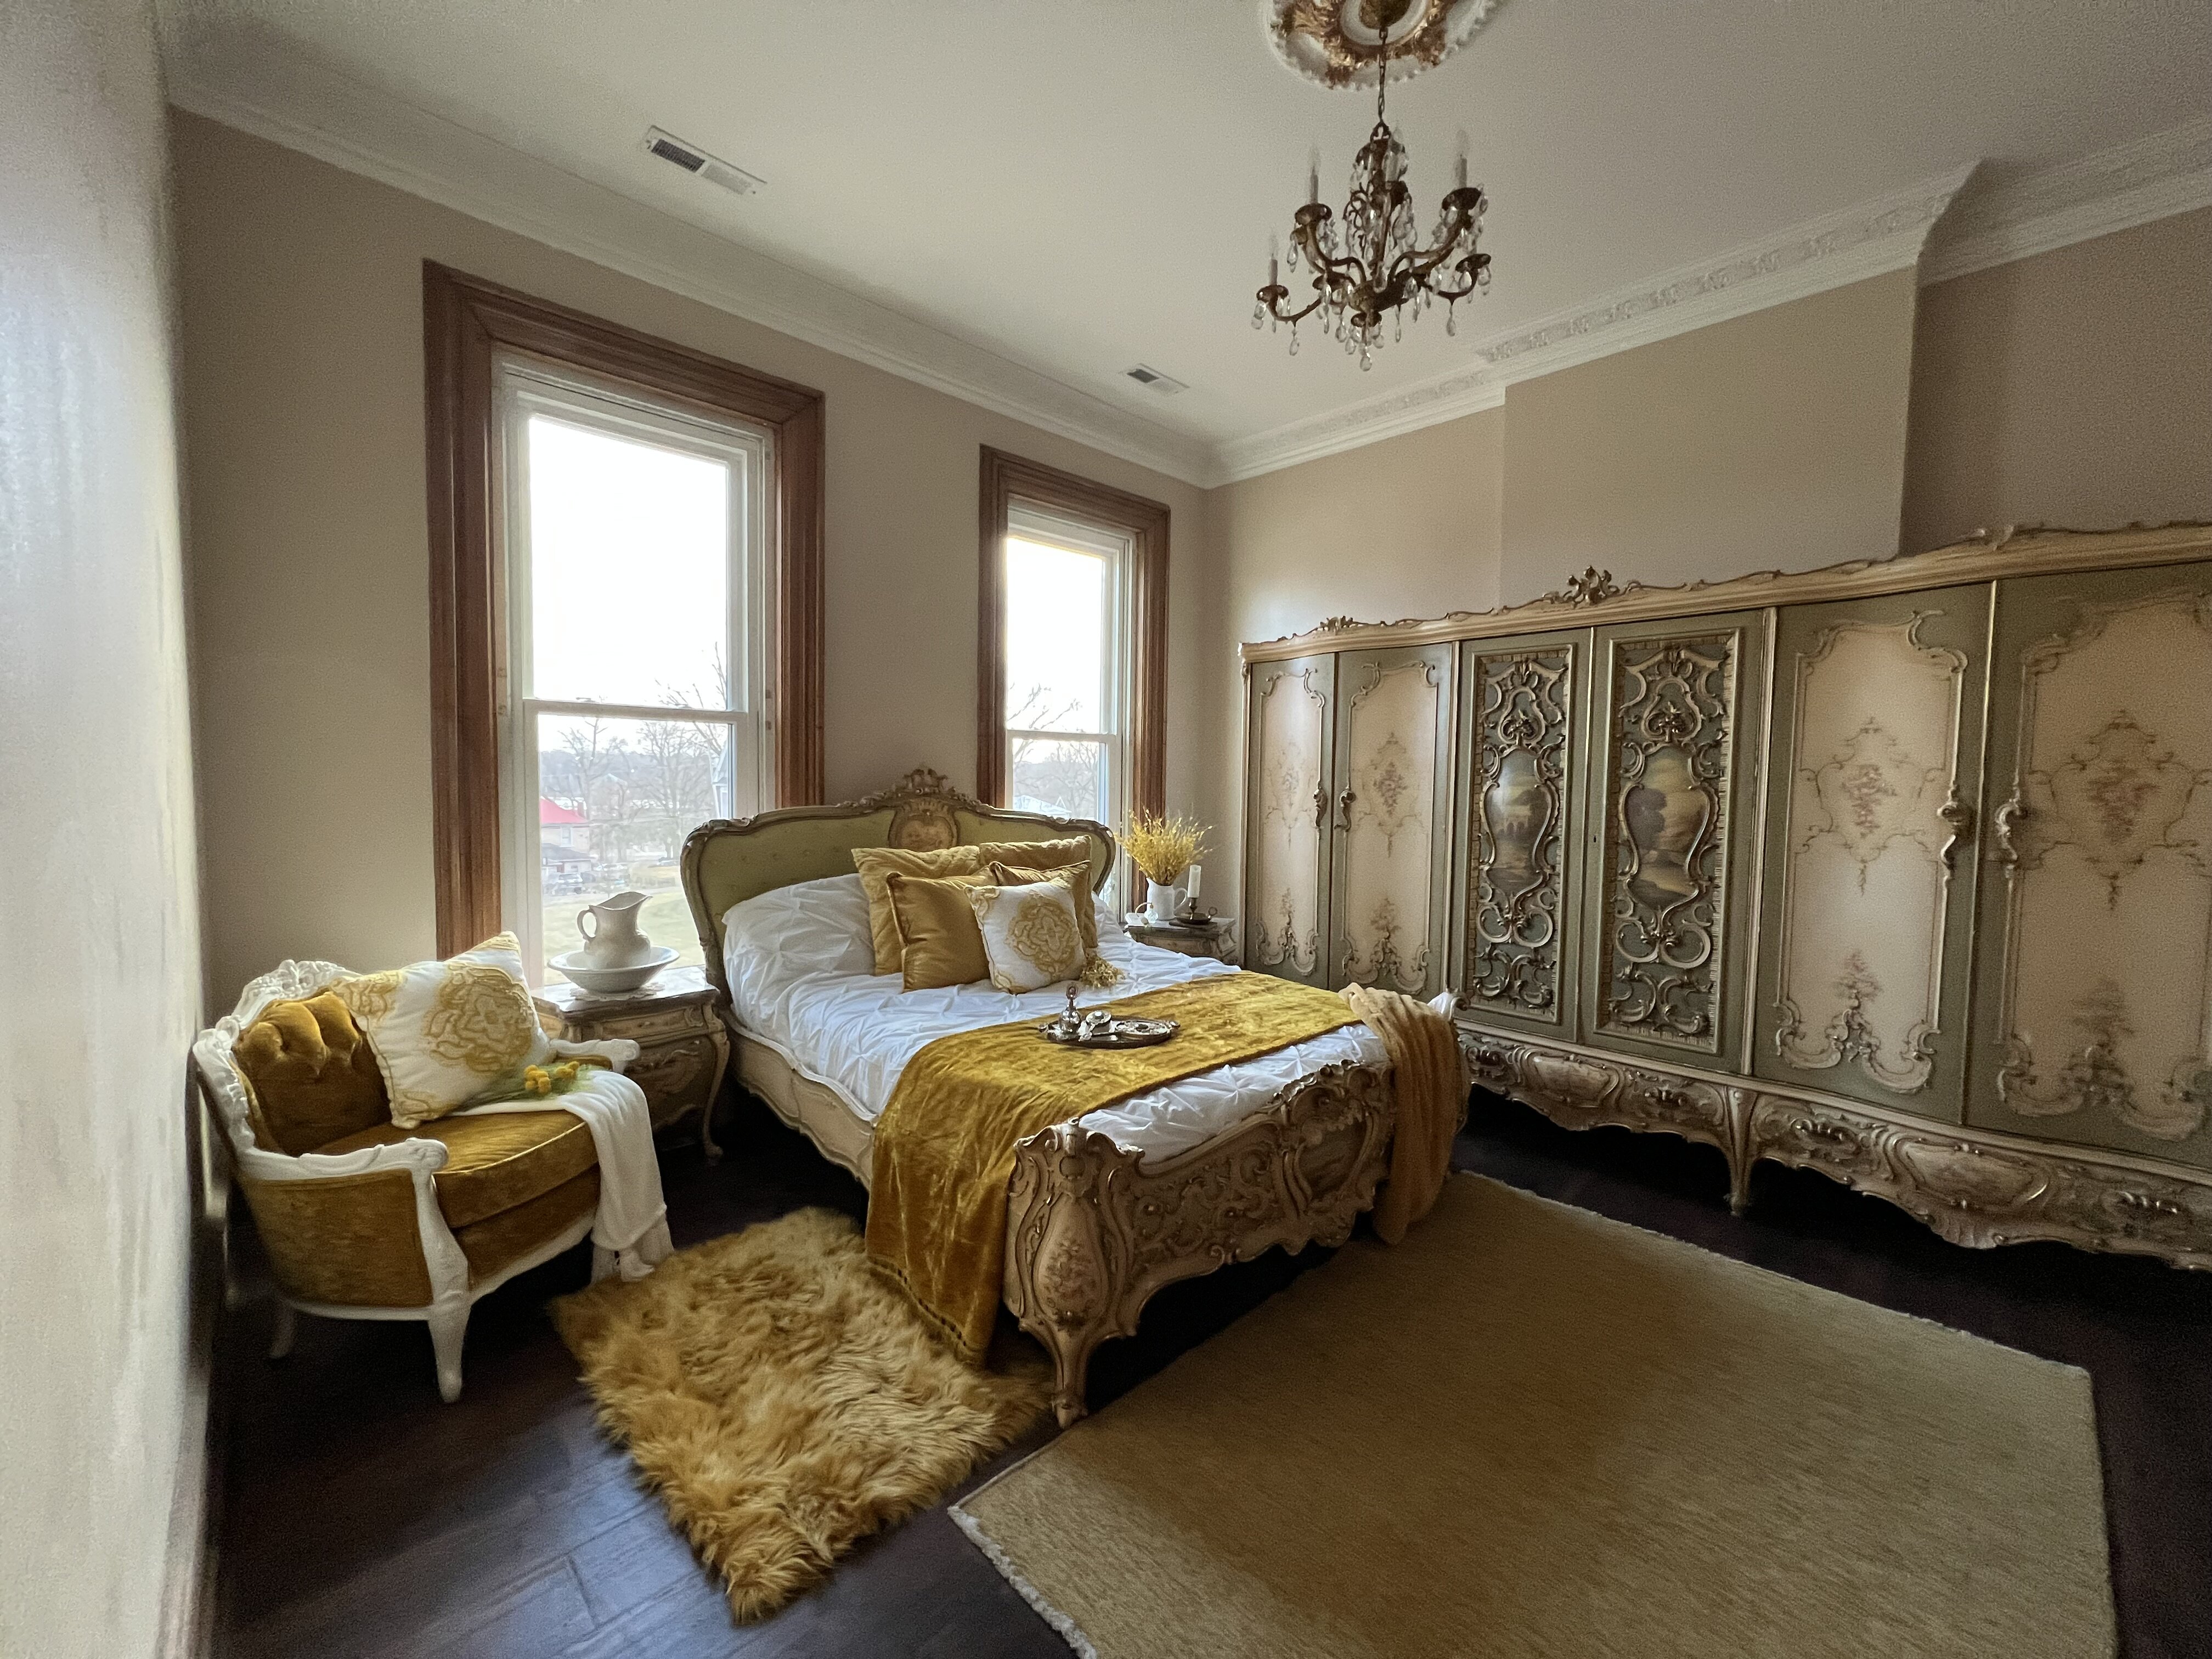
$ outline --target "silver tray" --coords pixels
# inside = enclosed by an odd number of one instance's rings
[[[1048,1041],[1067,1046],[1091,1048],[1121,1049],[1155,1045],[1170,1039],[1179,1030],[1178,1021],[1116,1018],[1102,1031],[1090,1036],[1062,1033],[1056,1019],[1036,1027],[1038,1035]]]

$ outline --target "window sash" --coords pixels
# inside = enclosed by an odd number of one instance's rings
[[[543,983],[545,959],[540,725],[544,716],[690,722],[724,727],[730,747],[733,815],[748,815],[773,796],[774,761],[765,678],[772,601],[769,591],[765,485],[772,465],[772,436],[736,422],[710,422],[682,411],[619,395],[589,381],[561,375],[546,366],[504,356],[495,358],[495,405],[500,447],[506,638],[500,684],[501,919],[517,934],[530,983]],[[726,562],[726,708],[538,698],[534,696],[528,425],[534,416],[720,462],[730,469],[732,501]]]

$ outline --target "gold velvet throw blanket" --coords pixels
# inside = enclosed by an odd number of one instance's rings
[[[1128,1050],[1082,1049],[1042,1041],[1034,1031],[1040,1019],[954,1034],[927,1044],[908,1063],[876,1130],[866,1240],[871,1260],[904,1285],[925,1314],[972,1359],[987,1349],[1001,1296],[1008,1188],[1018,1143],[1040,1130],[1189,1076],[1308,1040],[1357,1019],[1343,997],[1257,973],[1240,973],[1165,988],[1106,1004],[1117,1016],[1176,1019],[1182,1029],[1164,1044]]]

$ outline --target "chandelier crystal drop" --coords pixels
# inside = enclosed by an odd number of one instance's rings
[[[1407,153],[1384,118],[1389,52],[1378,55],[1376,124],[1353,161],[1349,193],[1340,222],[1320,199],[1316,176],[1308,202],[1295,212],[1290,234],[1289,267],[1295,273],[1303,261],[1311,271],[1312,297],[1300,308],[1290,309],[1291,289],[1280,279],[1279,260],[1270,254],[1268,283],[1257,292],[1252,326],[1291,325],[1291,353],[1298,351],[1298,322],[1319,311],[1322,327],[1367,370],[1383,343],[1383,318],[1393,317],[1395,337],[1402,340],[1404,307],[1416,315],[1438,300],[1447,306],[1446,333],[1456,335],[1456,301],[1490,284],[1491,257],[1478,246],[1486,199],[1481,188],[1467,184],[1465,157],[1459,160],[1456,186],[1444,196],[1427,247],[1416,247],[1412,193],[1405,180]]]

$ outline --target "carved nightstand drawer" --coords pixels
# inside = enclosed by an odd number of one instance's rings
[[[574,1042],[625,1038],[639,1044],[641,1052],[625,1072],[645,1091],[655,1128],[668,1127],[696,1110],[700,1115],[702,1143],[711,1162],[720,1156],[712,1133],[712,1111],[728,1065],[728,1043],[714,1009],[720,996],[696,966],[665,969],[640,991],[622,995],[594,997],[568,983],[548,984],[536,996],[541,1024],[551,1036]]]

